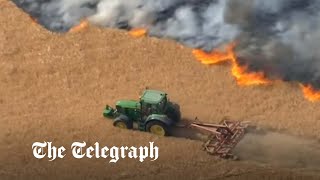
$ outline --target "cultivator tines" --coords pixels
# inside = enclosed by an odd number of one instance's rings
[[[197,122],[197,121],[193,122],[190,126],[206,132],[209,133],[209,137],[207,141],[204,143],[203,147],[208,153],[213,155],[217,155],[223,158],[232,158],[234,157],[232,153],[233,148],[236,146],[243,137],[245,133],[245,128],[247,127],[247,123],[242,123],[238,121],[234,121],[224,120],[217,124],[213,124]]]

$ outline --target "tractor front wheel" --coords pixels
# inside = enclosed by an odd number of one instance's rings
[[[117,120],[115,120],[113,124],[114,126],[122,129],[132,129],[132,125],[131,125],[127,122],[123,120],[119,119]]]
[[[147,132],[149,132],[156,135],[161,136],[167,136],[169,135],[169,131],[167,126],[163,123],[159,121],[152,121],[148,123],[146,127]]]

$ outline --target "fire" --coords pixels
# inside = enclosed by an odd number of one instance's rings
[[[312,102],[320,101],[320,91],[315,90],[311,85],[301,85],[303,93],[304,93],[305,98]]]
[[[244,85],[242,86],[253,85],[260,85],[271,84],[273,81],[266,78],[265,74],[262,72],[250,72],[247,66],[240,65],[237,59],[237,57],[234,50],[235,44],[236,43],[232,43],[227,46],[226,50],[222,51],[218,50],[213,50],[213,51],[209,53],[205,52],[202,50],[198,49],[194,49],[192,53],[195,57],[198,60],[202,63],[208,65],[214,65],[222,63],[227,62],[231,63],[232,68],[231,70],[232,74],[235,78],[237,81],[238,85]],[[306,99],[312,102],[319,101],[320,101],[320,90],[318,91],[315,89],[310,85],[302,85],[301,83],[301,87],[303,92]]]
[[[129,33],[131,36],[136,37],[142,37],[147,35],[147,29],[143,28],[135,28],[131,30],[130,29]]]
[[[31,16],[30,17],[30,18],[32,22],[33,26],[34,25],[38,24],[38,20],[35,18]]]
[[[86,20],[82,20],[84,21],[80,21],[82,22],[76,26],[75,26],[69,30],[70,33],[74,33],[79,32],[88,27],[89,26],[89,22]]]
[[[193,54],[196,58],[198,60],[202,63],[208,65],[216,64],[228,61],[232,58],[229,53],[223,52],[222,52],[215,50],[210,53],[207,53],[201,50],[197,49],[195,49],[194,51],[193,49]]]
[[[248,67],[246,66],[239,65],[236,55],[234,51],[235,43],[233,43],[228,45],[225,52],[222,51],[214,50],[211,53],[207,53],[201,50],[197,49],[193,50],[193,53],[197,60],[204,64],[209,65],[217,64],[225,62],[230,62],[232,67],[231,71],[233,76],[234,76],[237,81],[238,85],[245,85],[243,86],[252,85],[259,85],[268,84],[272,83],[271,80],[268,80],[263,72],[249,72]]]

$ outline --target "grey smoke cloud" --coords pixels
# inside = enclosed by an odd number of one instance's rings
[[[320,41],[320,1],[315,0],[201,0],[86,0],[13,0],[16,4],[37,19],[42,25],[50,30],[58,32],[65,32],[77,24],[84,18],[88,19],[91,23],[101,26],[116,28],[127,29],[138,27],[148,28],[150,36],[173,39],[193,48],[199,48],[208,51],[234,41],[238,42],[237,53],[240,62],[248,65],[251,71],[264,71],[269,78],[282,79],[286,81],[296,81],[305,84],[310,84],[316,88],[320,89],[320,53],[319,49]]]

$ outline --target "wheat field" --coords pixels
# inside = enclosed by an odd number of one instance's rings
[[[196,117],[206,122],[218,122],[224,117],[237,120],[249,121],[260,127],[304,138],[320,139],[320,103],[311,103],[304,98],[297,84],[277,83],[271,86],[249,87],[238,87],[230,73],[229,65],[217,66],[205,66],[195,60],[190,49],[170,40],[158,39],[150,37],[134,38],[124,31],[90,26],[77,33],[56,34],[48,31],[32,21],[30,17],[19,9],[10,1],[0,0],[0,139],[0,179],[169,179],[320,179],[320,173],[315,168],[280,166],[260,163],[254,160],[230,161],[211,156],[201,150],[201,142],[182,138],[169,137],[161,138],[142,132],[116,129],[112,126],[112,122],[103,118],[101,113],[106,103],[112,105],[119,99],[137,99],[141,91],[146,87],[167,91],[170,99],[180,104],[184,119],[192,119]],[[122,160],[115,164],[111,164],[104,159],[89,159],[77,160],[68,155],[64,158],[51,162],[45,159],[41,160],[33,158],[31,144],[37,141],[50,141],[68,148],[73,141],[85,141],[90,144],[97,142],[108,145],[144,145],[153,140],[160,149],[160,156],[158,161],[141,163],[134,160]]]

